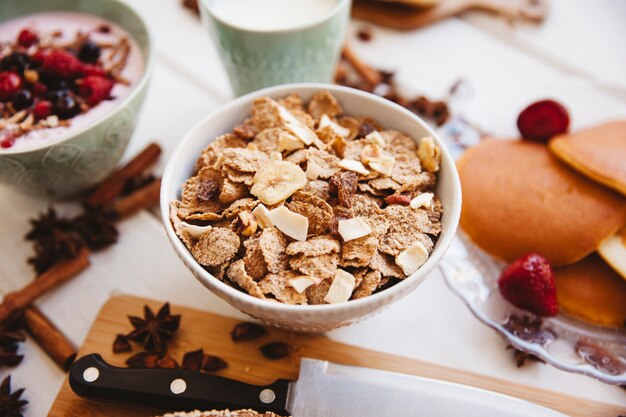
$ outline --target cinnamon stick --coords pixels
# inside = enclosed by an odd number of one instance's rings
[[[382,82],[382,78],[381,74],[378,71],[361,60],[353,51],[347,43],[343,48],[342,55],[362,78],[366,82],[373,88]]]
[[[63,370],[67,371],[76,357],[77,349],[67,338],[40,310],[33,306],[25,309],[23,315],[27,331],[31,336],[56,364],[60,366]]]
[[[86,204],[91,207],[99,207],[106,206],[112,203],[121,193],[127,180],[140,174],[153,164],[155,163],[161,153],[161,149],[159,145],[155,143],[151,143],[139,154],[124,166],[113,173],[101,183],[85,201]]]
[[[118,219],[126,218],[142,209],[151,207],[155,205],[159,202],[160,193],[161,179],[159,178],[144,186],[135,191],[129,195],[120,199],[113,204],[113,209],[116,214]]]
[[[42,274],[35,280],[16,292],[8,293],[0,306],[0,321],[7,319],[13,314],[31,305],[37,298],[70,279],[89,266],[89,249],[83,248],[75,259],[61,262],[52,267]]]

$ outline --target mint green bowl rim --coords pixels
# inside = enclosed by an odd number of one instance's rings
[[[126,8],[125,12],[133,14],[142,25],[147,35],[147,44],[146,46],[147,54],[143,54],[144,68],[140,81],[134,87],[127,96],[99,118],[92,121],[79,128],[69,130],[58,138],[53,141],[24,149],[13,150],[9,149],[0,152],[1,156],[12,155],[23,155],[43,150],[63,143],[75,138],[91,129],[95,126],[111,119],[124,109],[137,95],[144,90],[151,77],[153,70],[155,58],[154,36],[149,24],[144,18],[135,8],[124,1],[120,0],[97,0],[104,2],[117,4],[117,7]],[[73,12],[74,10],[68,8],[67,12]],[[112,23],[119,24],[113,20]],[[43,14],[47,10],[42,10]],[[10,19],[19,17],[17,16]]]
[[[263,34],[284,34],[304,31],[310,29],[333,19],[346,7],[348,7],[352,0],[336,0],[336,3],[330,11],[322,17],[305,25],[299,26],[289,27],[281,29],[271,29],[267,30],[259,29],[252,29],[239,26],[225,21],[215,14],[207,4],[208,0],[198,0],[205,9],[211,16],[222,24],[236,30],[250,33]]]

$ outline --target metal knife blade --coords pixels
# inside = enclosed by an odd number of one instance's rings
[[[560,413],[519,399],[480,389],[441,381],[372,369],[334,364],[330,362],[304,358],[301,362],[300,373],[297,382],[291,382],[286,408],[295,417],[348,417],[413,416],[446,417],[456,416],[473,417],[495,416],[502,417],[567,417]]]

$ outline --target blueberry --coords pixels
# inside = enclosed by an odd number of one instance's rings
[[[25,89],[21,89],[15,93],[12,100],[13,106],[16,110],[21,110],[30,107],[33,103],[33,97],[30,91]]]
[[[69,119],[77,115],[80,111],[80,107],[76,100],[71,96],[66,94],[62,94],[57,97],[54,101],[55,114],[57,114],[60,119]]]
[[[78,58],[84,62],[91,63],[95,63],[99,59],[101,50],[99,46],[93,42],[87,41],[82,44],[78,52]]]
[[[20,74],[23,74],[24,70],[32,66],[32,62],[30,57],[26,54],[15,51],[0,60],[0,71],[14,71]]]

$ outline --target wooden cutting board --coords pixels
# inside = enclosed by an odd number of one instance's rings
[[[573,417],[615,417],[621,412],[617,406],[590,401],[490,377],[471,373],[403,357],[363,349],[335,342],[322,335],[297,334],[275,329],[269,329],[269,334],[256,341],[233,343],[230,338],[230,332],[238,320],[179,306],[171,306],[172,314],[182,314],[181,327],[169,349],[170,355],[180,363],[184,352],[203,348],[205,353],[218,356],[227,361],[228,367],[218,373],[224,376],[255,384],[267,384],[279,378],[297,379],[300,356],[304,356],[351,365],[364,366],[464,384],[499,392],[531,401],[560,411]],[[116,334],[124,334],[132,330],[126,315],[142,315],[144,305],[149,305],[155,312],[163,303],[131,296],[118,296],[110,300],[102,309],[91,329],[79,354],[100,353],[106,361],[114,365],[123,366],[126,359],[137,351],[121,354],[112,354],[112,344]],[[144,417],[158,415],[170,410],[163,410],[88,401],[78,397],[72,391],[66,379],[49,413],[53,417],[103,417],[107,416],[128,417]],[[272,341],[283,341],[288,343],[296,350],[290,357],[275,361],[267,360],[259,351],[259,346]]]
[[[387,1],[373,0],[353,0],[352,16],[369,22],[399,30],[414,30],[470,10],[479,10],[502,16],[514,20],[519,19],[534,22],[541,22],[547,11],[547,0],[442,0],[434,6],[426,8],[420,8],[404,3],[395,3]]]

